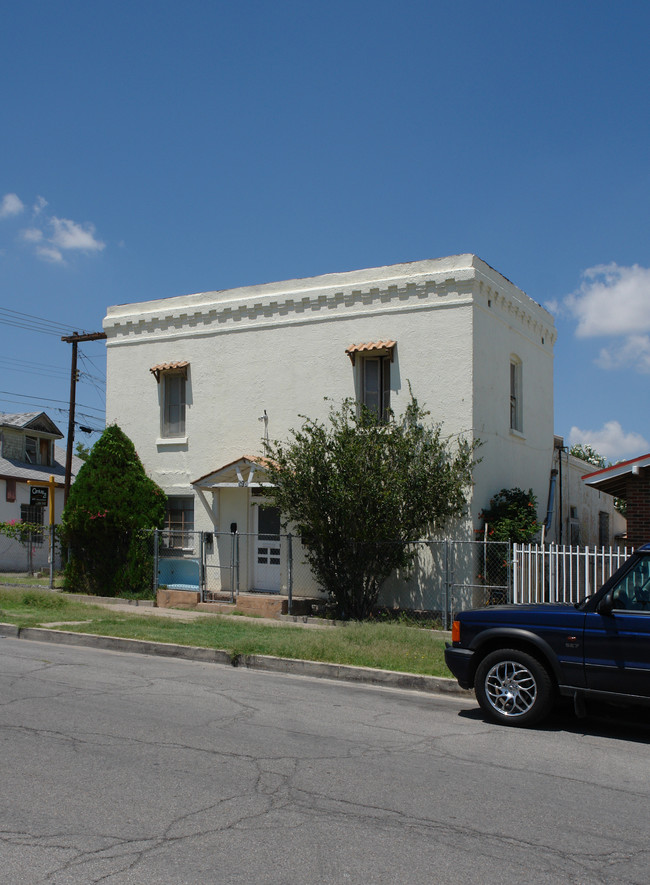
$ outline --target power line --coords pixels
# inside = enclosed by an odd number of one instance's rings
[[[5,308],[0,308],[0,323],[15,327],[27,329],[33,331],[60,336],[62,332],[69,332],[72,328],[70,325]]]
[[[98,416],[88,414],[81,412],[79,414],[81,418],[86,419],[88,424],[97,423]],[[49,407],[48,410],[51,413],[56,413],[65,416],[68,414],[68,409],[59,407]],[[87,429],[91,432],[102,433],[106,426],[99,428],[92,427]],[[8,403],[15,402],[19,404],[23,401],[20,400],[2,399],[2,403]],[[79,422],[75,421],[75,425],[81,429],[83,425]],[[0,409],[0,419],[4,413],[5,414],[4,410]]]
[[[72,335],[62,337],[61,340],[72,345],[72,354],[70,384],[69,419],[68,427],[66,457],[64,491],[64,507],[67,502],[71,483],[71,473],[75,420],[77,369],[78,347],[79,343],[89,341],[106,340],[107,336],[105,332],[85,333],[81,334],[75,331]]]
[[[19,399],[9,401],[18,402],[24,402],[28,400],[35,400],[48,403],[62,403],[67,404],[67,400],[63,400],[46,397],[41,397],[18,394],[14,392],[4,391],[0,390],[0,395],[5,395],[9,397],[19,397]],[[91,411],[97,412],[103,415],[103,410],[99,408],[87,405],[80,404],[80,408]]]
[[[94,359],[93,359],[87,354],[79,351],[79,357],[85,362],[87,362],[91,364],[97,373],[98,372],[102,380],[106,380],[106,375],[102,368],[97,365]]]
[[[20,361],[12,360],[0,359],[0,365],[4,370],[11,369],[18,371],[22,375],[27,374],[51,377],[52,378],[59,378],[63,379],[68,375],[67,370],[56,367],[45,367],[47,366],[38,367],[35,363],[31,368],[29,363],[20,364]]]

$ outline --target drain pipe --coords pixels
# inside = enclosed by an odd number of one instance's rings
[[[549,532],[552,526],[554,510],[554,506],[555,492],[558,474],[558,470],[554,468],[551,471],[549,483],[548,504],[546,517],[543,524],[544,536]]]

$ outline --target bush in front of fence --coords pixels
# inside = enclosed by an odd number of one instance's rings
[[[116,424],[105,430],[81,468],[71,490],[61,521],[62,542],[68,547],[68,559],[65,569],[65,587],[69,590],[109,596],[141,593],[144,587],[150,586],[154,553],[141,537],[142,531],[162,527],[165,515],[166,499],[163,491],[146,474],[132,442]]]
[[[487,538],[490,542],[529,543],[541,529],[537,517],[537,500],[531,488],[526,492],[519,488],[505,489],[499,491],[490,501],[489,507],[485,508],[480,515],[487,530]],[[490,544],[487,548],[483,575],[479,575],[489,587],[496,585],[509,586],[510,551],[509,546],[505,552],[499,544]],[[502,590],[490,590],[486,601],[490,604],[499,603],[507,601]]]
[[[434,531],[440,532],[451,519],[464,513],[467,489],[471,483],[474,453],[478,443],[458,438],[452,442],[442,435],[441,426],[428,421],[429,415],[412,396],[403,416],[388,415],[385,419],[347,399],[338,409],[332,408],[327,423],[305,418],[300,430],[293,430],[289,442],[268,445],[265,468],[273,487],[268,493],[286,521],[301,537],[308,562],[317,581],[335,605],[337,617],[363,619],[374,610],[383,584],[396,570],[409,571],[416,554],[415,542]]]

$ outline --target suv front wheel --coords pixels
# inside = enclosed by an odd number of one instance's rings
[[[554,701],[554,687],[551,677],[546,669],[537,659],[526,653],[515,649],[500,649],[489,654],[482,660],[477,669],[475,679],[475,691],[477,700],[483,711],[490,718],[498,723],[514,726],[527,726],[538,722],[549,713]]]

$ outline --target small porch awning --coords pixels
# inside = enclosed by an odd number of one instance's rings
[[[269,460],[259,456],[243,456],[238,459],[223,466],[193,481],[191,485],[197,488],[206,490],[224,488],[248,488],[273,487],[273,484],[267,481],[265,468]]]
[[[363,356],[389,356],[392,363],[394,360],[394,354],[396,345],[396,341],[392,340],[380,340],[350,345],[345,351],[354,366],[357,353]]]
[[[187,368],[189,365],[189,361],[184,360],[182,361],[169,362],[158,364],[150,368],[150,371],[154,376],[157,382],[160,383],[160,378],[163,373],[174,373],[187,375]]]

